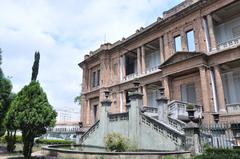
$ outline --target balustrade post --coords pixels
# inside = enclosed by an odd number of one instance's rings
[[[109,97],[109,93],[111,92],[108,91],[104,91],[105,95],[105,98],[102,102],[101,100],[102,108],[100,120],[100,124],[102,125],[103,129],[100,129],[104,132],[102,132],[104,137],[107,135],[108,131],[108,113],[111,106],[112,101],[107,97]]]
[[[162,121],[167,122],[168,120],[168,108],[167,106],[168,100],[165,96],[164,93],[164,89],[162,86],[159,90],[160,92],[160,96],[157,100],[156,98],[158,105],[158,119]]]
[[[191,152],[191,154],[195,155],[200,154],[200,133],[199,124],[193,122],[194,118],[194,112],[193,115],[190,115],[192,113],[188,113],[189,115],[189,116],[190,122],[183,128],[185,133],[186,141],[186,150]]]
[[[140,108],[142,108],[142,100],[143,96],[141,92],[140,94],[138,87],[139,88],[140,83],[137,81],[134,82],[134,86],[135,88],[129,94],[130,103],[129,112],[129,137],[131,141],[131,142],[136,143],[137,148],[139,148],[140,134],[140,124],[139,126],[140,120]]]

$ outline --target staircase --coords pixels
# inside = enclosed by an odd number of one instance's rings
[[[81,137],[79,141],[79,144],[82,144],[90,135],[91,134],[96,131],[99,127],[100,120],[98,120],[95,124],[90,127]]]

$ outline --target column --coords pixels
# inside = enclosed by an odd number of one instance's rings
[[[141,56],[142,66],[142,74],[145,74],[145,51],[144,44],[141,48],[142,58]]]
[[[148,106],[147,103],[147,86],[145,85],[141,87],[143,88],[143,90],[142,94],[143,92],[143,106]]]
[[[213,20],[211,15],[207,15],[207,19],[209,34],[211,48],[211,52],[212,51],[216,50],[217,46],[216,45],[216,40],[214,30]]]
[[[87,110],[86,114],[87,112],[86,117],[87,123],[86,121],[87,125],[91,125],[91,112],[90,103],[90,99],[88,99],[87,102]]]
[[[186,34],[184,30],[183,29],[181,33],[181,37],[182,41],[181,39],[182,43],[181,41],[182,51],[188,51],[187,40]]]
[[[80,121],[83,122],[83,123],[85,127],[86,122],[86,118],[85,117],[87,105],[86,99],[85,95],[82,95],[81,98],[81,103],[83,103],[83,105],[81,107],[81,112],[80,119],[81,117]]]
[[[169,78],[167,75],[165,78],[164,76],[162,83],[163,81],[164,93],[165,97],[170,100],[170,89],[169,82]]]
[[[206,67],[204,66],[200,67],[199,66],[200,78],[201,83],[202,99],[202,103],[203,101],[202,105],[203,103],[204,112],[209,113],[210,113],[209,94],[210,96],[208,88],[209,83],[207,81]]]
[[[171,49],[173,48],[169,48],[168,34],[169,33],[165,33],[163,36],[164,50],[165,59],[167,60],[171,55]]]
[[[137,48],[137,65],[138,75],[141,74],[141,48]]]
[[[220,113],[226,113],[226,110],[224,93],[223,85],[222,81],[221,72],[219,65],[215,66],[214,67],[215,79],[216,83],[217,95],[218,106]]]
[[[205,18],[203,18],[203,25],[205,37],[206,42],[205,40],[206,44],[206,47],[208,52],[210,52],[210,41],[208,27],[207,23],[207,19]]]
[[[159,39],[159,45],[160,59],[160,64],[161,64],[165,61],[164,48],[164,44],[163,37],[162,35]]]
[[[124,103],[123,102],[123,92],[120,92],[120,113],[123,112]]]

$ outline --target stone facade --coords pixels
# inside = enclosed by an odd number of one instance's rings
[[[236,0],[185,0],[184,2],[164,13],[163,18],[158,18],[156,22],[145,28],[138,29],[136,33],[113,44],[108,43],[101,45],[99,49],[89,53],[79,65],[83,70],[82,99],[81,120],[83,123],[83,127],[90,127],[100,118],[101,106],[100,102],[104,99],[103,94],[104,90],[110,90],[111,93],[110,98],[112,102],[110,112],[115,113],[119,113],[126,112],[129,99],[129,90],[133,87],[132,83],[135,78],[138,78],[141,84],[139,90],[143,95],[143,106],[152,107],[158,107],[154,104],[154,100],[158,95],[155,90],[161,86],[165,88],[165,95],[169,100],[169,102],[176,100],[201,105],[203,109],[202,118],[203,122],[208,123],[213,121],[212,112],[220,112],[220,120],[240,120],[240,110],[237,99],[229,99],[232,93],[227,92],[226,88],[239,87],[240,83],[237,75],[240,70],[240,23],[237,17],[240,13],[240,3]],[[226,72],[234,72],[234,82],[228,85],[223,77]],[[228,28],[230,28],[231,35],[226,33]],[[180,45],[178,46],[177,37],[180,37]],[[181,51],[176,51],[176,47],[181,47]],[[221,33],[215,31],[223,29]]]

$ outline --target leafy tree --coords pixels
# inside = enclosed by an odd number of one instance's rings
[[[1,68],[2,60],[2,52],[0,48],[0,136],[1,136],[5,134],[4,119],[8,110],[10,106],[10,104],[12,100],[11,96],[12,86],[11,81],[5,77]]]
[[[41,87],[39,82],[36,81],[38,72],[38,66],[40,55],[37,51],[35,54],[35,59],[33,69],[32,78],[32,80],[29,85],[24,86],[24,88],[19,92],[14,100],[13,100],[9,114],[14,114],[9,116],[10,119],[15,121],[13,127],[22,130],[22,137],[24,146],[23,147],[23,153],[24,157],[29,158],[31,157],[32,149],[35,137],[38,137],[45,133],[47,128],[54,126],[56,119],[56,113],[52,106],[49,103],[46,94]]]

